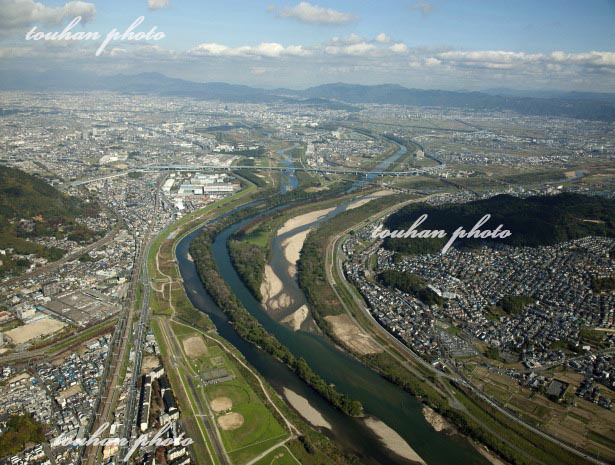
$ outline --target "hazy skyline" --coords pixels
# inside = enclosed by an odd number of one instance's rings
[[[498,87],[615,92],[615,2],[606,0],[585,2],[569,1],[512,2],[482,0],[458,1],[320,1],[308,2],[286,1],[264,2],[247,1],[207,2],[171,0],[137,0],[128,4],[115,0],[105,2],[9,0],[0,0],[0,66],[2,70],[41,71],[58,68],[105,74],[157,71],[170,76],[202,82],[221,81],[267,87],[302,88],[335,81],[366,84],[395,83],[410,87],[478,90]],[[26,41],[25,34],[35,26],[42,32],[61,31],[76,15],[84,19],[73,31],[98,31],[103,37],[114,28],[122,32],[140,15],[146,18],[136,30],[146,32],[155,26],[167,36],[160,41],[112,41],[100,57],[94,54],[102,41]]]

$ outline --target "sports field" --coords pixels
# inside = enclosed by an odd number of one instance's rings
[[[66,324],[58,320],[47,317],[37,321],[20,326],[5,332],[5,337],[7,337],[16,345],[21,344],[40,337],[52,334],[67,326]]]
[[[289,434],[280,424],[246,380],[243,373],[229,355],[222,350],[218,344],[206,339],[190,328],[173,322],[171,326],[181,344],[186,361],[198,377],[199,392],[203,393],[214,416],[215,425],[218,427],[223,444],[234,465],[241,465],[285,439]]]
[[[241,376],[234,380],[215,385],[209,386],[205,389],[207,398],[216,416],[216,420],[226,449],[234,463],[240,464],[278,442],[282,441],[288,434],[256,395],[252,389]]]

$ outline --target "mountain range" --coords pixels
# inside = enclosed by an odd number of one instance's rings
[[[338,83],[320,85],[303,90],[279,89],[268,89],[218,82],[201,83],[168,77],[159,73],[143,73],[135,75],[120,74],[104,76],[81,73],[55,71],[51,72],[19,74],[0,71],[0,90],[49,91],[85,91],[102,90],[126,93],[152,94],[228,102],[305,104],[330,108],[352,110],[359,104],[391,104],[448,108],[458,108],[488,111],[511,111],[522,115],[566,117],[611,122],[615,121],[615,94],[582,92],[532,91],[519,91],[508,89],[492,89],[481,92],[430,90],[408,88],[397,84],[365,85]]]

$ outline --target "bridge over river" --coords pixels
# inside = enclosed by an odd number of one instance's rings
[[[291,172],[300,171],[324,174],[341,174],[381,176],[407,176],[432,173],[442,169],[447,165],[442,164],[433,167],[409,170],[405,171],[365,171],[348,168],[346,169],[336,169],[325,167],[297,167],[275,166],[215,165],[149,165],[136,168],[136,170],[145,171],[200,171],[223,170],[231,171],[236,170],[252,170],[259,171],[263,170]]]
[[[95,178],[81,180],[70,183],[73,186],[79,186],[103,180],[125,175],[130,171],[154,171],[158,172],[171,171],[197,172],[200,171],[233,171],[237,170],[268,171],[279,171],[289,173],[300,171],[322,174],[336,175],[351,175],[376,177],[386,177],[413,176],[425,174],[433,174],[445,168],[447,164],[441,164],[433,167],[401,171],[365,171],[353,169],[335,169],[324,167],[298,167],[276,166],[267,166],[221,165],[147,165],[133,168],[116,174]]]

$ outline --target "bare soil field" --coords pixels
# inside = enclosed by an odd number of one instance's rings
[[[193,358],[197,358],[207,354],[207,348],[201,336],[195,335],[196,336],[191,336],[183,340],[183,346],[186,353],[188,357]]]
[[[352,320],[348,315],[344,314],[343,315],[327,316],[325,318],[331,326],[335,336],[353,351],[361,355],[380,353],[382,350],[370,335],[363,332]]]
[[[5,337],[8,337],[16,345],[25,343],[36,338],[52,334],[67,326],[66,323],[48,317],[43,319],[18,327],[4,333]]]
[[[142,367],[142,374],[146,374],[158,367],[160,363],[157,357],[149,355],[148,355],[143,358]]]
[[[82,388],[80,384],[76,384],[58,393],[58,397],[62,397],[62,398],[66,399],[80,392],[82,392]]]
[[[244,424],[244,419],[242,415],[238,413],[229,413],[219,417],[217,420],[220,427],[224,430],[234,430],[239,428]]]
[[[227,397],[217,397],[211,401],[211,407],[213,411],[217,413],[229,410],[232,408],[233,404],[232,400]]]

